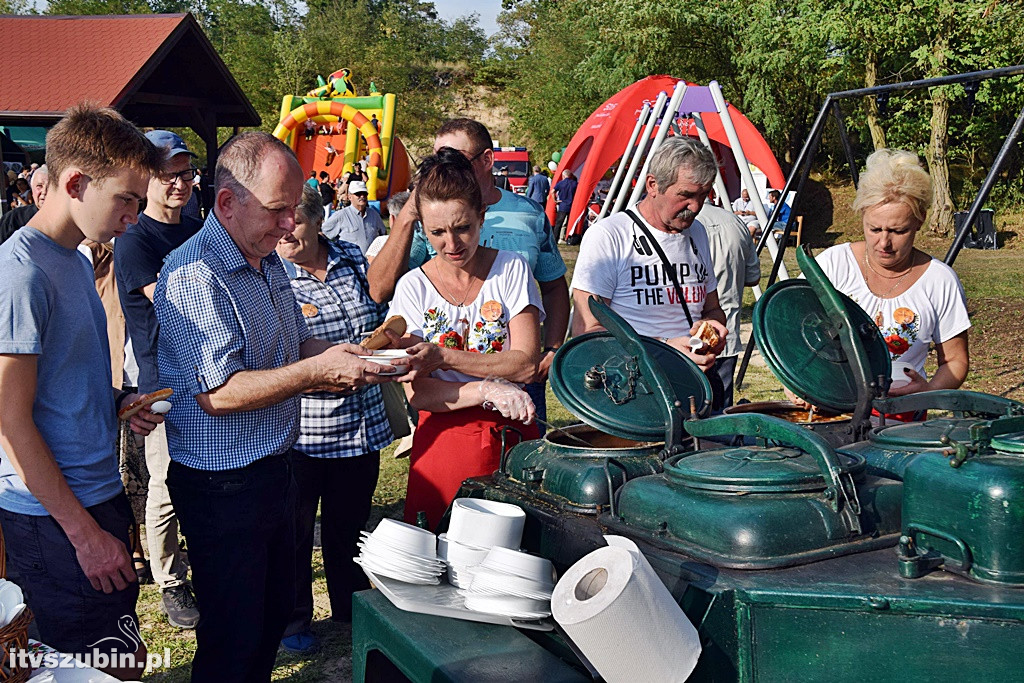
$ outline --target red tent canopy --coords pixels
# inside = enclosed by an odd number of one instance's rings
[[[556,183],[565,169],[571,170],[578,178],[578,186],[568,220],[571,235],[582,231],[583,222],[579,220],[586,210],[596,185],[609,169],[621,159],[645,101],[653,104],[662,91],[669,98],[680,79],[665,75],[648,76],[620,91],[595,110],[579,129],[564,152],[555,173]],[[701,111],[705,128],[721,166],[723,179],[731,197],[739,196],[740,178],[721,119],[712,106],[700,106],[697,102],[706,100],[696,90],[696,84],[686,82],[689,88],[676,116]],[[768,144],[751,122],[731,105],[729,112],[748,162],[758,167],[766,176],[770,187],[782,189],[786,180]],[[691,117],[678,120],[682,133],[695,137],[699,135]],[[554,221],[555,207],[552,193],[546,208],[550,220]],[[654,135],[655,127],[650,126],[650,135]]]

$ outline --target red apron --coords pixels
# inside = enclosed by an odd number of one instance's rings
[[[436,528],[444,512],[453,500],[463,481],[468,478],[491,475],[499,468],[501,455],[501,427],[506,426],[514,427],[527,440],[540,438],[536,424],[527,425],[504,418],[499,413],[479,407],[472,407],[454,411],[433,413],[420,410],[410,458],[410,470],[404,512],[404,522],[415,524],[418,511],[426,511],[430,530]],[[518,436],[510,431],[506,439],[507,447],[517,444]]]

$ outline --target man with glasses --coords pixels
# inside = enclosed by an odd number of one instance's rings
[[[435,136],[434,152],[445,146],[458,150],[471,162],[487,209],[480,235],[481,245],[515,252],[526,259],[539,286],[545,313],[543,348],[537,381],[525,386],[534,401],[539,419],[546,419],[544,384],[555,352],[565,338],[569,315],[569,293],[565,278],[566,268],[554,238],[550,223],[539,205],[513,192],[496,187],[492,171],[494,164],[493,141],[486,127],[478,121],[459,117],[443,124]],[[382,303],[391,299],[396,281],[409,269],[419,267],[435,255],[430,246],[414,215],[415,202],[409,202],[395,223],[390,237],[371,265],[368,274],[372,297]]]
[[[188,545],[193,581],[203,614],[197,628],[192,680],[249,683],[270,681],[277,651],[293,607],[295,575],[295,484],[292,472],[293,447],[300,433],[300,395],[310,391],[344,392],[393,379],[382,366],[356,357],[366,349],[312,337],[275,248],[280,240],[295,230],[295,210],[301,200],[305,176],[292,150],[267,132],[251,131],[238,135],[222,148],[214,174],[215,204],[199,233],[171,254],[162,267],[155,292],[156,315],[159,322],[159,375],[174,391],[167,429],[170,457],[166,481]],[[427,354],[398,363],[413,368],[399,380],[408,381],[439,366],[440,354]]]
[[[163,162],[160,172],[150,177],[146,198],[146,206],[137,223],[115,242],[114,259],[117,284],[128,333],[138,370],[138,379],[129,377],[129,382],[137,385],[143,394],[166,387],[159,375],[157,364],[158,325],[154,311],[153,296],[159,274],[166,256],[200,230],[202,222],[181,212],[192,196],[196,168],[192,164],[193,155],[180,135],[164,130],[154,130],[145,135],[155,146],[163,150]],[[167,490],[166,480],[169,458],[165,427],[162,423],[145,440],[145,454],[150,477],[146,510],[147,547],[153,579],[162,589],[162,608],[172,626],[184,629],[196,628],[199,614],[193,593],[187,581],[188,567],[179,546],[177,518]]]
[[[349,205],[332,214],[324,223],[322,229],[323,234],[332,240],[340,240],[357,245],[365,256],[371,242],[379,236],[387,235],[387,231],[378,211],[369,205],[367,188],[364,182],[357,180],[351,180],[348,186]]]

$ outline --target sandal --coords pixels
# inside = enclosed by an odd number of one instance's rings
[[[153,583],[153,578],[149,561],[144,558],[133,557],[134,568],[139,585],[148,585]]]

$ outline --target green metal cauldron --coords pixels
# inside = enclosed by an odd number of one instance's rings
[[[588,425],[582,424],[547,433],[543,439],[525,442],[514,447],[504,460],[501,469],[511,483],[517,484],[533,495],[565,510],[596,514],[609,504],[613,492],[628,480],[638,476],[659,473],[662,469],[662,462],[658,454],[664,448],[661,442],[636,441],[604,433]]]
[[[696,414],[707,414],[711,389],[705,375],[679,351],[657,340],[640,337],[619,317],[604,306],[603,318],[609,332],[592,333],[573,338],[558,351],[549,376],[556,397],[586,423],[548,432],[544,439],[517,444],[502,460],[500,471],[511,483],[564,510],[597,513],[613,502],[612,493],[633,477],[661,473],[664,458],[694,447],[683,427],[685,404]]]
[[[807,285],[779,284],[765,294],[780,302],[792,295],[791,319],[779,329],[799,329],[801,342],[817,360],[773,354],[799,395],[812,401],[825,396],[833,409],[851,412],[849,438],[839,444],[772,416],[749,413],[703,419],[709,392],[697,367],[665,345],[640,337],[605,305],[591,301],[591,310],[609,332],[573,340],[556,354],[550,381],[559,399],[586,423],[510,449],[495,475],[466,481],[458,495],[511,502],[526,510],[523,548],[551,559],[560,572],[604,544],[603,535],[611,532],[633,538],[700,633],[703,651],[692,681],[931,681],[974,671],[995,682],[1023,679],[1015,651],[1024,637],[1024,414],[1022,404],[972,392],[934,392],[887,399],[888,357],[876,358],[870,331],[814,267],[808,251],[797,254],[808,278]],[[457,639],[421,638],[423,616],[390,613],[353,630],[355,670],[373,676],[366,666],[397,633],[416,642],[418,660],[438,663],[430,680],[466,680],[455,674],[483,655],[478,647],[455,650],[444,642],[485,643],[467,634],[486,627],[459,623]],[[516,639],[517,652],[536,648],[536,663],[556,658],[589,680],[586,666],[558,634],[531,635],[533,644]],[[884,414],[922,409],[953,412],[918,425],[870,424],[871,405]],[[404,650],[396,647],[385,655],[400,659]]]
[[[718,417],[686,423],[691,434],[702,437],[741,435],[769,440],[773,445],[714,448],[675,456],[666,462],[663,475],[643,477],[627,482],[618,493],[618,519],[608,523],[619,534],[644,537],[649,542],[722,567],[760,569],[789,566],[895,544],[899,532],[902,486],[894,480],[866,476],[864,458],[854,454],[837,454],[823,438],[781,419],[754,414]]]

